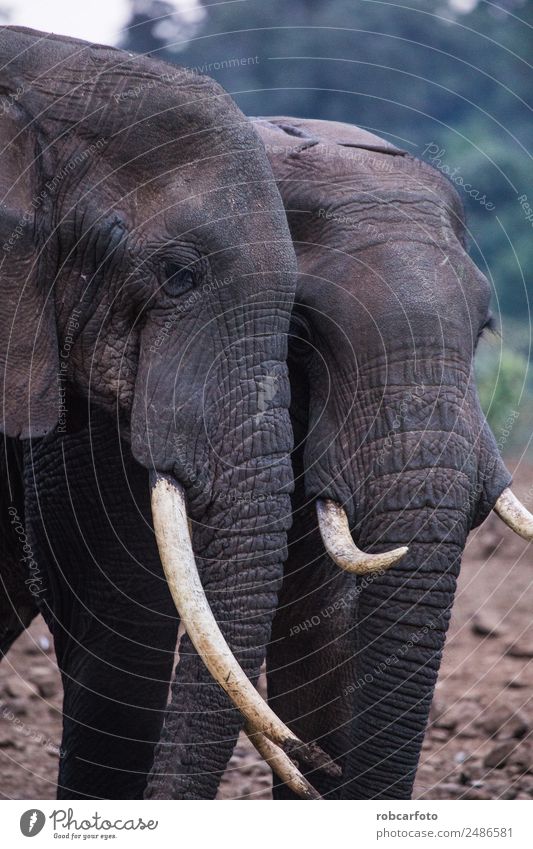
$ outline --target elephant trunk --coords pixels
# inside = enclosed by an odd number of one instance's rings
[[[353,720],[352,748],[348,760],[346,793],[351,798],[410,798],[440,664],[463,551],[469,530],[479,520],[479,501],[494,502],[495,496],[487,493],[493,487],[496,496],[508,482],[508,474],[498,457],[496,474],[479,491],[479,470],[475,452],[459,434],[448,433],[441,453],[435,454],[434,434],[404,434],[395,437],[392,455],[379,472],[363,475],[364,484],[358,497],[359,541],[364,550],[380,551],[406,544],[409,552],[388,570],[368,577],[357,601],[357,645],[353,689],[356,708]],[[415,440],[417,451],[406,451],[406,442]]]
[[[410,545],[408,555],[390,571],[371,580],[360,594],[357,612],[357,643],[355,691],[356,714],[353,721],[353,746],[348,761],[348,796],[354,798],[410,798],[438,672],[456,586],[462,551],[466,537],[465,517],[459,511],[433,511],[427,535],[422,531],[416,535],[428,537]],[[428,516],[424,509],[411,517],[422,528]],[[442,532],[439,540],[434,537],[436,527]]]
[[[188,538],[183,491],[170,475],[152,475],[154,524],[162,562],[186,632],[180,643],[180,658],[172,685],[171,698],[145,796],[158,799],[213,799],[237,738],[245,723],[248,735],[262,753],[270,752],[269,758],[303,798],[311,798],[314,792],[293,764],[328,767],[329,760],[317,746],[304,744],[279,720],[254,689],[264,658],[276,607],[286,549],[286,533],[290,523],[290,473],[287,411],[275,409],[255,415],[252,425],[263,450],[250,451],[250,443],[243,437],[240,450],[248,452],[246,460],[223,465],[216,473],[208,510],[199,521],[192,521],[192,539]],[[274,445],[287,450],[274,454]],[[173,511],[178,522],[172,529]],[[243,426],[244,437],[249,424]]]
[[[229,650],[216,658],[208,637],[203,644],[204,657],[200,659],[193,641],[202,650],[194,624],[186,619],[187,613],[181,609],[187,632],[180,642],[180,657],[172,687],[172,693],[161,740],[157,746],[146,798],[163,798],[198,799],[213,798],[237,737],[244,724],[244,715],[236,706],[237,663],[245,680],[257,681],[270,633],[271,621],[276,605],[285,548],[286,523],[289,516],[288,495],[271,493],[270,500],[263,492],[264,502],[255,490],[247,504],[239,521],[235,508],[228,508],[218,513],[216,535],[210,528],[193,524],[193,543],[198,567],[207,604]],[[207,665],[226,668],[225,690],[212,676]],[[273,515],[287,517],[270,522],[263,508],[269,499]],[[285,507],[272,508],[272,498],[288,501]],[[235,660],[229,661],[230,650]]]

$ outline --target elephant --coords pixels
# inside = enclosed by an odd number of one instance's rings
[[[179,737],[189,747],[206,738],[221,715],[228,733],[213,761],[228,759],[232,740],[245,722],[260,751],[273,753],[282,777],[304,782],[291,760],[337,772],[317,746],[300,741],[274,714],[255,689],[281,585],[290,513],[292,431],[288,411],[287,337],[295,286],[296,259],[281,199],[262,143],[228,94],[211,79],[146,57],[20,27],[1,27],[2,154],[0,367],[2,408],[2,578],[0,644],[3,653],[39,609],[52,632],[64,690],[63,727],[57,798],[140,798],[145,791],[156,741],[171,760],[178,750],[167,741]],[[180,641],[181,664],[173,688],[185,710],[166,703],[180,618],[188,633]],[[163,792],[161,775],[152,772],[148,795],[157,799]]]
[[[472,360],[479,339],[492,325],[489,284],[466,253],[464,212],[457,191],[435,169],[376,136],[349,124],[296,118],[251,119],[266,148],[283,200],[298,261],[299,274],[289,340],[290,413],[294,434],[292,516],[283,582],[267,652],[268,698],[273,709],[301,739],[316,741],[340,768],[338,775],[311,767],[301,770],[309,785],[306,795],[286,782],[274,781],[274,798],[366,799],[410,798],[437,677],[462,554],[469,531],[481,523],[493,509],[520,535],[533,539],[533,518],[510,491],[511,479],[478,402]],[[203,798],[205,772],[212,771],[211,797],[226,763],[213,759],[219,740],[226,737],[224,716],[210,742],[193,750],[174,788],[180,798]],[[164,771],[165,760],[156,748],[154,769]]]
[[[479,404],[473,372],[474,353],[481,335],[492,326],[489,283],[467,254],[464,211],[456,189],[432,167],[361,128],[341,123],[279,116],[253,120],[265,144],[285,206],[298,261],[299,276],[289,342],[294,488],[285,574],[267,654],[268,695],[271,706],[299,736],[316,741],[342,769],[340,778],[305,769],[304,773],[326,799],[410,799],[440,662],[467,534],[495,510],[510,527],[527,540],[533,540],[533,517],[510,490],[511,480]],[[295,798],[291,789],[277,782],[273,798]]]

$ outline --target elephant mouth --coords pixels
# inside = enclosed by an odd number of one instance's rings
[[[214,679],[224,690],[245,719],[245,728],[250,740],[276,773],[302,798],[315,799],[320,797],[295,764],[322,770],[331,775],[340,775],[340,769],[317,745],[304,743],[281,721],[262,698],[244,672],[231,651],[217,623],[204,592],[195,559],[191,540],[184,489],[176,479],[166,474],[150,472],[151,504],[155,533],[161,561],[171,594],[182,622],[200,657]]]

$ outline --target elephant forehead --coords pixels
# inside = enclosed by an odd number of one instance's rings
[[[394,344],[398,338],[420,339],[427,333],[436,339],[457,337],[470,340],[470,349],[481,324],[486,320],[490,299],[490,286],[468,256],[457,249],[446,256],[438,248],[424,254],[422,246],[415,243],[381,244],[363,253],[363,258],[329,250],[321,251],[320,261],[306,256],[303,263],[300,256],[297,298],[313,326],[329,337],[335,338],[338,346],[362,343],[372,337],[387,339]]]
[[[228,134],[234,145],[246,148],[257,147],[256,136],[232,100],[215,81],[196,73],[148,57],[131,54],[121,50],[22,28],[4,26],[0,31],[0,85],[6,93],[16,93],[16,102],[31,120],[38,117],[39,124],[55,135],[63,134],[69,127],[85,138],[123,136],[130,157],[151,155],[152,162],[182,155],[184,149],[208,146],[214,150],[227,144]],[[164,149],[165,142],[168,146],[168,157]]]
[[[317,144],[335,145],[365,149],[396,155],[405,155],[405,151],[377,136],[357,126],[341,122],[278,116],[254,119],[256,127],[262,136],[270,141],[275,142],[276,130],[284,135],[286,140],[287,150],[292,152]]]

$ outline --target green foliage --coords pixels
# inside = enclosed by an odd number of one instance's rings
[[[476,381],[481,404],[491,428],[503,453],[511,454],[515,451],[523,448],[531,434],[531,411],[533,407],[533,390],[528,359],[521,353],[502,346],[499,339],[498,344],[481,342],[476,359]]]

